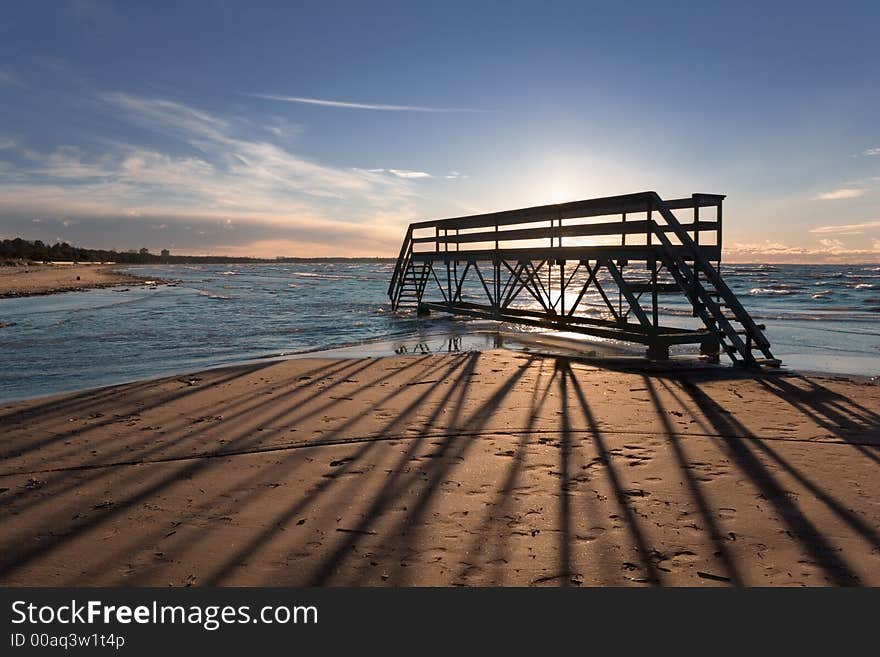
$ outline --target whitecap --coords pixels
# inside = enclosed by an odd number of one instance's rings
[[[786,295],[798,294],[798,290],[783,288],[785,289],[767,288],[752,288],[749,292],[749,294],[757,296]]]
[[[208,298],[222,300],[228,300],[233,298],[232,296],[224,295],[210,292],[202,290],[199,290],[198,293],[200,296],[204,296]]]

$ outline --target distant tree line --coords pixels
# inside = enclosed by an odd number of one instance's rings
[[[283,258],[267,259],[248,257],[174,255],[160,255],[151,253],[145,247],[138,250],[123,251],[81,248],[62,242],[48,245],[39,240],[32,241],[16,238],[1,240],[0,245],[0,260],[23,260],[43,262],[92,262],[99,261],[131,264],[232,263],[333,261],[345,262],[358,261],[389,261],[394,259],[386,258]]]

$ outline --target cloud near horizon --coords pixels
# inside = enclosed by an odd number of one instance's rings
[[[880,229],[880,220],[874,220],[853,224],[831,225],[822,226],[810,229],[809,233],[820,234],[833,234],[850,235],[861,234],[870,229]]]
[[[168,247],[173,253],[197,255],[236,255],[260,257],[293,256],[311,256],[315,257],[388,255],[400,248],[400,231],[384,226],[366,226],[338,221],[328,221],[313,217],[277,220],[262,217],[217,215],[206,213],[201,215],[149,214],[126,215],[68,214],[64,218],[47,216],[33,219],[29,213],[0,206],[0,211],[5,215],[4,224],[10,228],[10,235],[20,235],[50,243],[66,241],[80,246],[123,250],[146,247],[155,251]]]
[[[434,186],[469,177],[458,171],[438,167],[434,172],[396,167],[331,166],[300,155],[295,147],[299,126],[271,116],[265,121],[212,112],[171,99],[118,92],[94,93],[90,107],[111,122],[125,124],[128,142],[103,138],[80,141],[80,145],[37,149],[19,134],[0,135],[0,236],[69,242],[92,247],[171,249],[193,253],[275,255],[395,255],[405,226],[415,218],[430,216],[436,200],[425,194]],[[771,242],[733,245],[725,249],[726,260],[819,261],[876,258],[877,239],[871,248],[822,241],[809,247],[793,247]],[[836,226],[820,226],[809,231],[818,237],[854,235],[877,228],[880,222],[867,221]],[[822,194],[823,201],[863,196],[866,189],[846,187]],[[468,213],[492,209],[477,206]]]
[[[880,263],[880,239],[873,240],[870,248],[852,248],[839,239],[825,238],[819,240],[818,248],[795,246],[769,240],[756,243],[733,243],[724,247],[723,260],[730,262],[757,262],[783,264],[788,263],[803,263],[808,262],[820,264]]]
[[[112,142],[93,152],[65,145],[48,152],[36,151],[4,139],[4,148],[15,153],[21,161],[5,169],[0,184],[0,211],[4,232],[38,228],[42,239],[62,239],[96,247],[108,246],[108,232],[96,228],[102,222],[115,230],[125,225],[127,233],[147,239],[136,225],[165,225],[170,239],[157,244],[155,233],[149,246],[176,244],[202,252],[230,252],[248,248],[259,241],[261,249],[269,249],[274,234],[279,251],[259,255],[298,255],[285,250],[295,245],[308,245],[308,254],[321,245],[338,253],[341,241],[352,255],[377,255],[395,250],[400,226],[416,214],[414,183],[432,176],[425,172],[393,168],[373,170],[327,166],[302,157],[266,139],[250,136],[247,122],[212,114],[182,103],[115,92],[97,96],[102,111],[122,121],[158,135],[167,148]],[[237,233],[204,228],[216,225],[240,227]]]
[[[856,198],[865,194],[866,190],[862,188],[840,188],[830,192],[822,193],[815,197],[815,200],[839,200]]]

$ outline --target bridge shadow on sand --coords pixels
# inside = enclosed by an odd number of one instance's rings
[[[0,583],[58,585],[675,585],[880,584],[880,519],[876,471],[880,458],[880,396],[874,387],[788,374],[752,374],[723,368],[694,371],[597,368],[575,359],[500,352],[471,353],[435,357],[265,363],[0,407],[2,470],[0,474]]]

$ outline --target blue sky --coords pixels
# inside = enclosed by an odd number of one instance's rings
[[[727,194],[725,237],[728,258],[746,260],[879,260],[880,251],[880,3],[729,3],[479,3],[109,2],[84,0],[10,4],[0,25],[0,235],[104,247],[171,247],[175,252],[275,255],[394,255],[409,221],[651,189],[667,197],[703,192]]]

